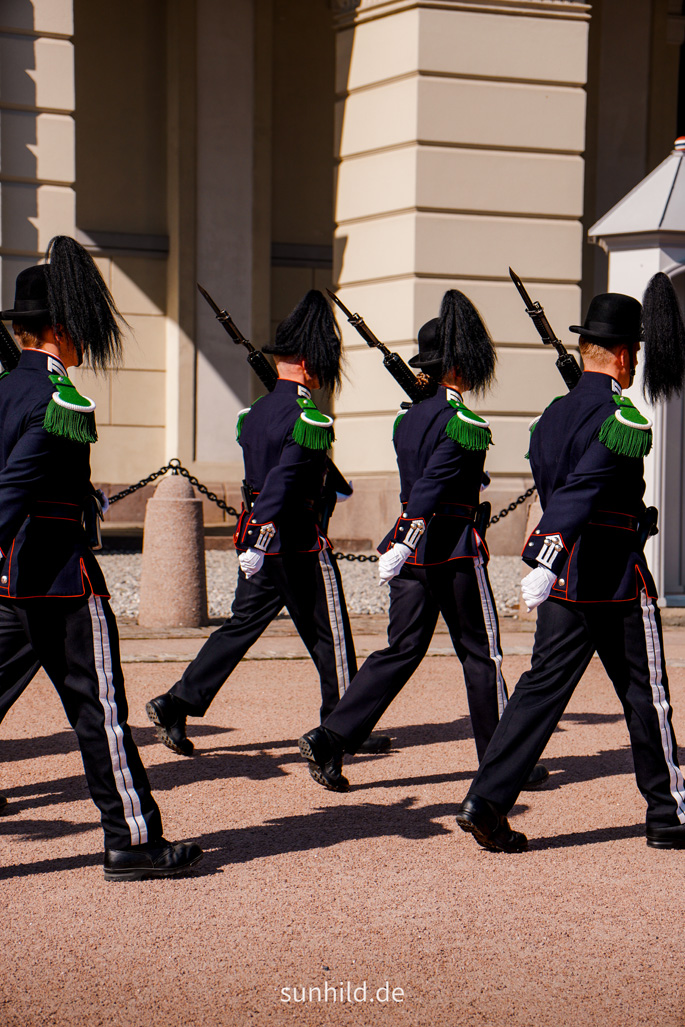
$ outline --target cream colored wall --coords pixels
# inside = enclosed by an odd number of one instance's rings
[[[337,75],[338,185],[336,199],[336,272],[341,297],[351,309],[360,311],[379,337],[406,358],[414,351],[418,327],[437,313],[442,295],[447,288],[460,288],[477,304],[498,345],[499,385],[478,407],[491,420],[496,445],[488,456],[488,466],[505,484],[526,473],[527,424],[563,387],[551,353],[544,352],[507,274],[509,264],[524,278],[562,336],[579,315],[582,237],[584,124],[588,5],[534,2],[498,4],[392,3],[365,0],[339,17]],[[352,329],[345,326],[350,382],[336,405],[338,424],[335,460],[356,475],[391,473],[396,469],[389,431],[403,393]]]
[[[74,378],[87,394],[96,399],[99,441],[92,451],[93,479],[109,483],[131,483],[161,466],[166,459],[167,206],[166,2],[153,0],[141,6],[134,0],[122,0],[110,5],[95,5],[86,0],[74,0],[74,33],[76,84],[76,236],[94,253],[119,309],[130,326],[125,334],[123,369],[106,377],[87,372],[74,372]]]
[[[75,221],[74,162],[74,57],[72,39],[73,26],[71,0],[5,0],[0,6],[0,274],[2,281],[2,307],[11,306],[14,296],[14,283],[17,273],[40,257],[51,236],[58,232],[73,233]]]

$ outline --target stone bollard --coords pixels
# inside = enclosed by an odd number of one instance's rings
[[[542,510],[538,497],[531,504],[528,510],[526,529],[524,542],[526,541],[535,529],[542,516]],[[528,611],[522,598],[520,596],[518,614],[519,620],[525,621],[536,622],[537,618],[537,610]],[[522,564],[522,577],[529,572],[530,568],[526,565]]]
[[[202,500],[195,497],[193,488],[188,480],[180,475],[173,474],[163,478],[146,507],[138,624],[147,627],[198,627],[208,623]]]

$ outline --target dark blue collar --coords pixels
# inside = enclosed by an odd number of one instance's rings
[[[28,348],[22,351],[18,366],[24,369],[40,370],[49,374],[54,374],[66,376],[67,372],[62,363],[55,357],[43,350]]]
[[[311,391],[303,385],[290,379],[284,378],[278,378],[274,391],[294,394],[296,397],[311,398]]]
[[[601,372],[589,371],[584,371],[576,388],[588,389],[594,391],[601,391],[615,394],[616,395],[622,395],[622,389],[619,383],[613,376]]]

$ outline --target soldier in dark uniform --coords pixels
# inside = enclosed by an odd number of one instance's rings
[[[544,514],[523,549],[523,559],[532,569],[521,585],[528,609],[539,608],[531,668],[518,682],[456,820],[482,846],[493,851],[523,851],[527,845],[526,836],[511,829],[506,818],[531,767],[540,756],[595,651],[599,655],[622,703],[630,736],[637,784],[647,803],[646,832],[649,847],[676,848],[685,847],[685,790],[674,735],[656,589],[641,548],[649,519],[644,508],[643,458],[651,447],[651,422],[641,415],[622,391],[631,384],[640,347],[641,317],[646,331],[645,384],[652,401],[667,398],[683,381],[684,332],[672,287],[665,275],[657,275],[646,292],[644,315],[639,301],[620,294],[604,294],[593,298],[584,325],[569,329],[578,333],[585,370],[576,388],[553,402],[533,426],[530,448],[531,466]]]
[[[356,672],[356,658],[339,571],[320,523],[322,499],[331,467],[327,452],[333,441],[333,419],[319,411],[311,397],[311,389],[323,388],[332,393],[340,384],[341,343],[339,330],[329,304],[321,293],[313,289],[278,327],[274,344],[263,349],[274,356],[279,377],[274,390],[240,413],[237,433],[245,464],[245,500],[234,539],[239,555],[240,571],[231,617],[210,637],[173,689],[147,703],[148,715],[157,728],[159,739],[173,751],[190,757],[194,745],[186,736],[186,716],[202,717],[229,675],[279,612],[286,607],[319,672],[322,698],[321,717],[330,713]],[[388,748],[391,740],[379,737],[366,742],[369,752]]]
[[[309,762],[311,776],[329,790],[344,791],[350,786],[341,771],[344,752],[353,753],[418,667],[427,651],[441,612],[463,668],[478,757],[483,755],[507,700],[496,607],[487,573],[488,553],[481,529],[474,527],[486,451],[492,438],[487,421],[466,408],[461,394],[468,389],[481,393],[494,381],[495,349],[479,314],[465,295],[453,289],[445,293],[439,318],[426,323],[419,332],[419,354],[408,362],[434,379],[435,393],[399,415],[395,423],[394,440],[400,474],[402,514],[380,545],[380,582],[390,582],[389,647],[371,654],[332,713],[299,740],[300,752]],[[547,771],[540,766],[531,774],[530,787],[537,787],[548,777]]]
[[[70,237],[55,237],[47,250],[47,264],[28,268],[18,275],[14,308],[0,312],[2,320],[10,320],[23,349],[18,366],[0,377],[0,721],[42,664],[58,692],[69,720],[77,734],[90,793],[100,812],[105,838],[105,879],[126,880],[167,876],[186,870],[200,860],[203,851],[195,844],[172,844],[163,839],[161,818],[127,722],[128,711],[120,662],[117,628],[101,569],[88,546],[81,518],[95,495],[90,479],[89,443],[96,440],[93,402],[79,394],[67,376],[68,368],[86,362],[102,371],[120,356],[120,332],[113,300],[92,258]]]

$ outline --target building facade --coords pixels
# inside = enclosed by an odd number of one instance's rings
[[[683,120],[681,57],[685,23],[682,0],[150,0],[115,0],[107,5],[81,0],[2,0],[0,7],[0,270],[3,305],[10,305],[16,272],[40,256],[52,234],[73,234],[94,253],[130,326],[124,369],[108,380],[83,372],[79,384],[97,400],[100,442],[94,451],[94,478],[109,485],[128,485],[177,455],[190,470],[236,503],[242,468],[234,431],[237,412],[259,394],[259,382],[195,289],[199,281],[259,347],[308,288],[333,287],[390,348],[409,357],[420,325],[436,314],[444,290],[460,288],[477,304],[498,346],[498,386],[477,407],[492,423],[495,445],[489,453],[492,507],[505,506],[531,483],[525,456],[529,422],[563,387],[550,352],[544,350],[508,277],[509,265],[522,277],[563,340],[593,293],[607,288],[606,254],[587,241],[587,229],[670,152]],[[347,378],[336,401],[336,462],[355,483],[355,497],[334,516],[333,537],[356,547],[372,545],[396,515],[398,485],[391,439],[392,424],[403,395],[374,352],[344,323]],[[524,507],[490,532],[493,552],[518,552],[526,520]],[[142,522],[140,508],[122,503],[112,513],[125,522]],[[206,507],[207,519],[221,519],[218,509]]]

